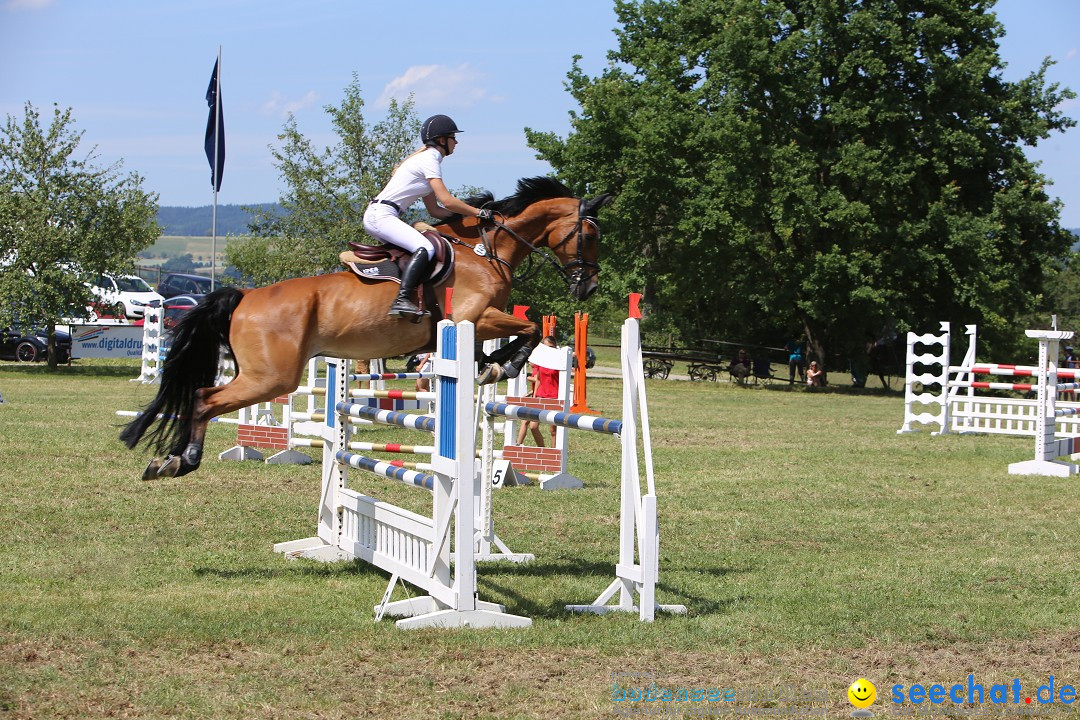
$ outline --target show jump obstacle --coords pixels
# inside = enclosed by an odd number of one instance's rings
[[[1037,434],[1041,407],[1037,398],[1007,397],[979,394],[987,390],[1013,390],[1027,393],[1036,389],[1040,368],[1036,366],[976,362],[976,325],[966,325],[968,345],[960,365],[949,364],[952,341],[950,324],[942,321],[939,334],[907,334],[904,421],[897,434],[917,432],[921,426],[928,426],[934,435],[953,433],[976,433],[1033,436]],[[1080,415],[1068,415],[1060,419],[1056,432],[1060,436],[1080,436]],[[1078,372],[1062,369],[1058,374],[1059,379],[1077,379]],[[1080,408],[1080,401],[1058,402],[1059,407]],[[1010,382],[980,380],[979,376],[997,376]]]
[[[331,361],[328,371],[328,409],[324,434],[322,485],[317,537],[274,545],[276,550],[292,557],[309,557],[322,560],[362,559],[391,574],[387,589],[375,613],[403,617],[398,627],[528,627],[532,620],[506,613],[502,606],[477,600],[476,551],[485,528],[476,520],[476,509],[490,478],[477,471],[476,454],[477,410],[473,404],[476,388],[472,323],[443,321],[439,326],[437,352],[434,361],[435,415],[428,417],[371,409],[348,400],[346,361]],[[659,555],[656,497],[640,346],[639,320],[633,316],[623,326],[623,420],[611,420],[488,402],[482,408],[486,416],[534,417],[543,423],[620,435],[622,454],[620,545],[614,580],[591,605],[568,605],[567,610],[584,612],[637,611],[642,621],[653,621],[656,611],[686,612],[682,605],[658,605],[655,600]],[[350,415],[435,433],[435,443],[430,473],[404,469],[349,451]],[[359,469],[430,490],[434,501],[430,518],[363,495],[349,486],[349,469]],[[392,602],[390,598],[399,578],[427,592],[424,597]],[[639,465],[644,460],[647,492],[642,493]],[[638,448],[639,430],[643,441],[640,455]]]
[[[898,433],[915,432],[915,425],[937,425],[934,435],[956,432],[1035,436],[1035,459],[1009,464],[1009,474],[1067,476],[1080,472],[1076,465],[1055,459],[1080,453],[1080,402],[1059,400],[1059,393],[1075,394],[1080,387],[1078,382],[1058,382],[1080,378],[1080,371],[1058,368],[1059,341],[1073,338],[1073,331],[1027,330],[1027,336],[1040,341],[1038,366],[975,362],[975,325],[966,326],[970,345],[962,363],[956,367],[949,364],[950,323],[941,323],[942,335],[908,333],[904,423]],[[1035,398],[1009,398],[976,395],[978,390],[1002,390],[1035,393]],[[1000,382],[975,380],[981,375],[1023,378],[1028,382]],[[919,345],[940,348],[938,353],[917,351]],[[916,411],[918,405],[936,407],[938,412]],[[927,369],[921,373],[915,371],[916,364]],[[932,392],[923,391],[926,386],[938,388]]]
[[[528,627],[532,620],[506,613],[503,606],[478,600],[474,556],[475,504],[481,479],[475,470],[473,406],[473,328],[471,323],[454,324],[445,320],[438,327],[438,347],[433,366],[436,393],[434,418],[380,410],[349,402],[347,360],[328,360],[327,379],[328,400],[323,453],[322,485],[317,537],[274,545],[275,551],[323,560],[362,559],[392,574],[376,616],[404,617],[396,623],[401,628],[442,627]],[[347,418],[355,414],[375,421],[430,432],[436,435],[431,474],[399,467],[348,451],[351,426]],[[372,498],[349,487],[348,468],[362,469],[431,491],[432,511],[430,518]],[[394,602],[389,600],[399,578],[425,591],[427,596]]]
[[[1034,459],[1010,464],[1008,473],[1020,475],[1041,475],[1065,477],[1076,474],[1080,469],[1074,464],[1054,459],[1080,453],[1080,437],[1057,438],[1057,422],[1066,418],[1075,418],[1080,411],[1077,407],[1057,407],[1057,393],[1063,391],[1075,391],[1080,385],[1076,383],[1058,383],[1058,379],[1066,374],[1075,379],[1075,372],[1059,371],[1057,364],[1059,341],[1071,339],[1075,333],[1071,331],[1051,331],[1027,330],[1027,336],[1039,340],[1038,393],[1037,398],[1039,409],[1036,426]]]

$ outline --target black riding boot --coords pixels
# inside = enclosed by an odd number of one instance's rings
[[[421,310],[412,300],[412,295],[423,278],[429,262],[427,250],[422,249],[415,252],[412,256],[409,264],[403,273],[399,292],[389,311],[389,316],[407,315],[420,316],[429,315],[427,311]]]

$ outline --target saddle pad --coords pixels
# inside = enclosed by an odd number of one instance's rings
[[[340,252],[339,258],[343,265],[359,277],[370,280],[390,280],[400,284],[401,280],[399,266],[392,260],[386,259],[375,262],[364,260],[351,251]],[[444,260],[435,262],[431,268],[428,277],[424,280],[424,284],[437,284],[445,280],[452,270],[455,256],[454,249],[447,244],[447,255]]]
[[[389,259],[374,263],[363,261],[350,251],[340,253],[339,257],[344,266],[359,277],[374,280],[391,280],[400,284],[400,271],[396,263]]]

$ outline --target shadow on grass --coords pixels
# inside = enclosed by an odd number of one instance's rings
[[[615,579],[609,568],[609,574],[596,577],[595,588],[582,596],[566,597],[556,597],[547,602],[539,602],[534,598],[528,597],[486,576],[480,576],[477,581],[481,597],[485,597],[484,588],[502,595],[508,612],[533,618],[552,619],[564,619],[580,615],[566,609],[566,605],[590,605]],[[686,606],[689,614],[694,616],[713,615],[725,612],[740,604],[749,602],[752,598],[744,595],[730,597],[702,596],[685,592],[667,583],[661,582],[656,587],[663,595],[662,604],[681,604]],[[618,592],[608,603],[617,605],[619,598]],[[658,617],[666,614],[658,612]]]
[[[564,619],[577,615],[565,609],[567,604],[588,604],[614,580],[614,566],[608,561],[534,562],[519,564],[508,562],[479,563],[477,582],[479,594],[483,599],[495,593],[502,596],[509,612],[535,618]],[[386,573],[375,566],[359,560],[327,563],[311,560],[286,561],[281,567],[264,567],[241,569],[225,569],[203,566],[192,569],[196,576],[230,580],[235,579],[269,580],[301,577],[332,578],[373,575],[385,580]],[[593,597],[557,597],[543,603],[519,592],[508,584],[517,576],[531,576],[552,579],[563,576],[579,580],[585,579],[595,586]],[[663,593],[665,604],[685,604],[692,615],[698,616],[722,613],[750,600],[749,596],[718,597],[697,595],[669,582],[660,582],[656,588]],[[733,568],[722,567],[694,570],[719,577],[741,572]]]
[[[577,579],[587,579],[595,585],[595,592],[598,596],[615,578],[613,564],[607,561],[545,562],[534,562],[524,564],[500,563],[496,565],[502,572],[496,573],[484,572],[484,568],[493,567],[487,563],[483,564],[478,575],[478,589],[489,588],[507,598],[507,607],[510,612],[536,618],[564,619],[576,614],[564,609],[567,604],[591,604],[593,598],[571,597],[556,598],[549,603],[539,603],[534,599],[523,595],[499,581],[501,577],[532,576],[547,578],[566,576]],[[665,594],[665,604],[685,604],[693,615],[716,614],[727,610],[739,603],[749,601],[747,596],[723,597],[696,595],[670,582],[659,582],[656,588]],[[703,569],[698,568],[694,571],[720,577],[740,572],[735,568],[720,567]]]
[[[115,377],[126,378],[134,378],[139,375],[140,369],[134,366],[108,365],[61,365],[54,369],[50,369],[47,363],[16,363],[0,362],[0,372],[33,376],[48,376],[52,378],[61,378],[65,377],[82,378],[92,377],[109,378]]]

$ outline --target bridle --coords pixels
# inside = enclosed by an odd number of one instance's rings
[[[576,285],[585,279],[587,271],[591,269],[598,273],[600,268],[599,263],[587,261],[584,256],[584,247],[586,240],[585,231],[586,223],[595,233],[595,242],[599,243],[601,234],[597,218],[586,213],[586,201],[583,197],[579,202],[578,217],[573,228],[557,243],[548,247],[552,253],[576,236],[576,258],[560,264],[558,260],[523,238],[500,219],[502,213],[496,213],[492,220],[495,231],[489,235],[488,228],[482,226],[480,230],[481,242],[486,256],[510,269],[513,281],[527,282],[537,275],[543,266],[531,267],[531,261],[534,254],[538,254],[544,261],[552,265],[568,285]],[[513,275],[514,268],[510,263],[498,256],[495,239],[500,231],[505,232],[516,241],[530,249],[526,258],[530,266],[519,275]]]

